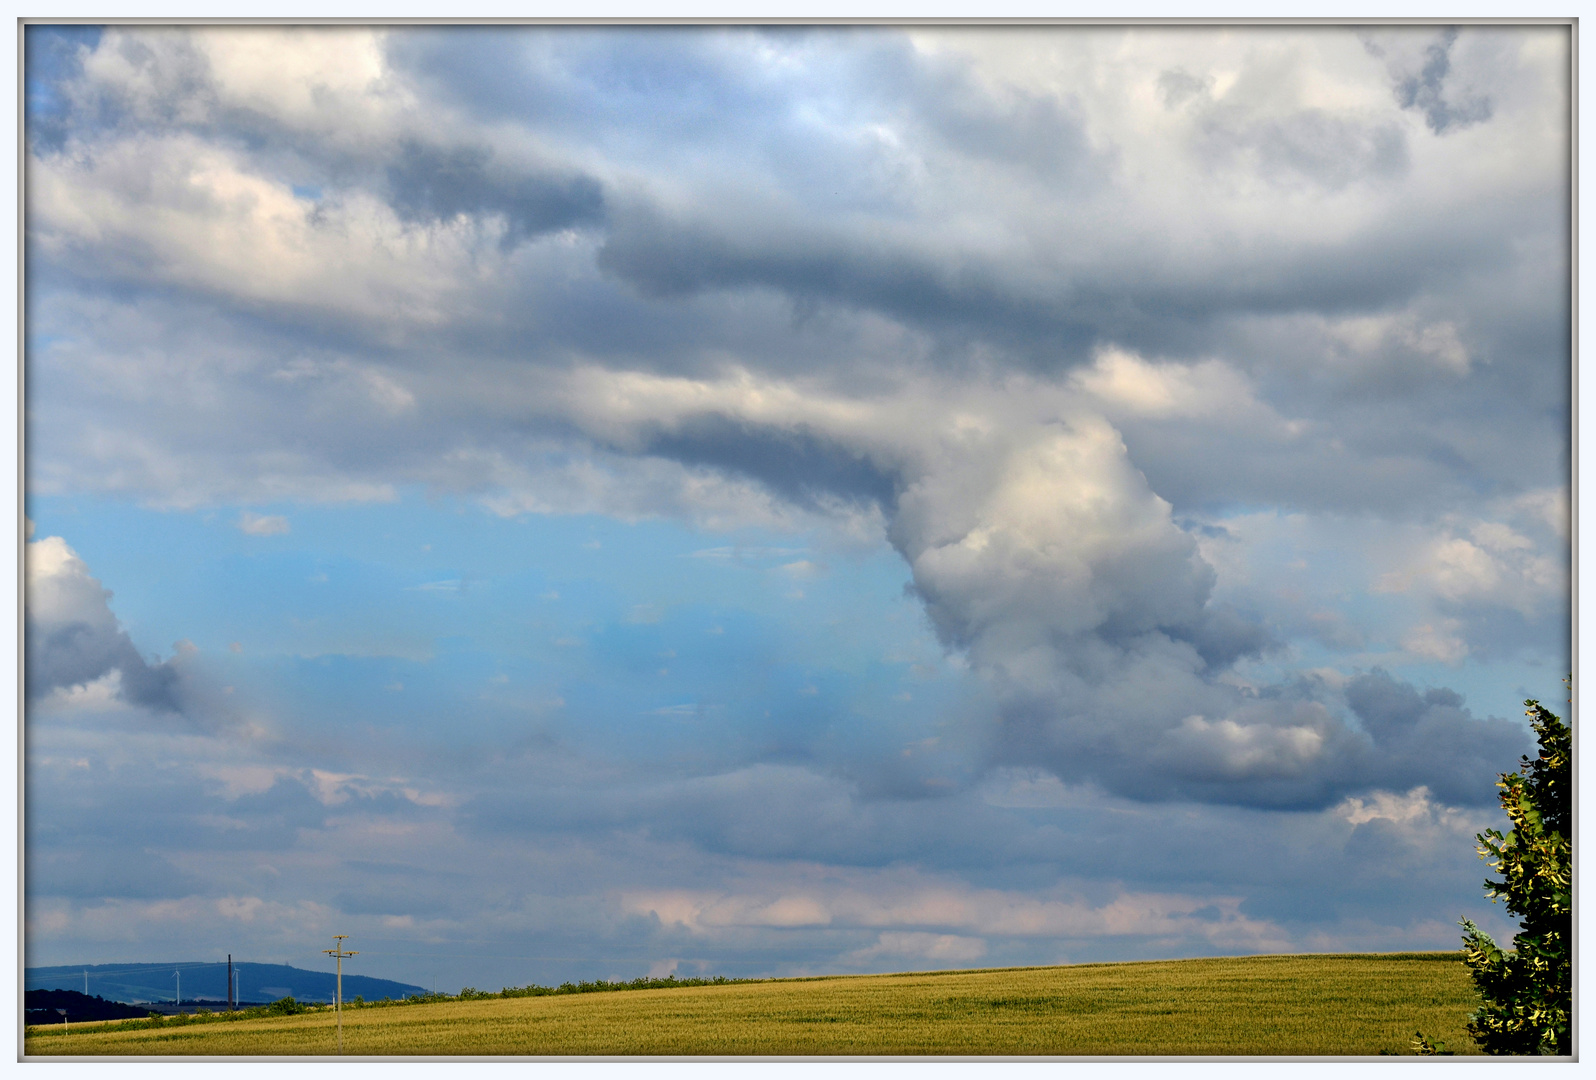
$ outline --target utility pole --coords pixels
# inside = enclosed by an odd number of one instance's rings
[[[337,975],[335,997],[335,1014],[337,1022],[338,1054],[342,1055],[343,1047],[341,1020],[341,962],[343,958],[359,954],[355,951],[344,951],[341,944],[350,935],[334,935],[335,943],[335,948],[322,952],[335,956],[337,963]]]

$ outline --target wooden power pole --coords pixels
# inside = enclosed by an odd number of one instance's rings
[[[338,1053],[342,1055],[343,1045],[341,1019],[341,963],[344,958],[359,954],[355,951],[344,951],[341,944],[349,935],[334,935],[335,941],[335,948],[323,952],[335,956],[337,963],[337,974],[335,996],[335,1013],[337,1024]]]

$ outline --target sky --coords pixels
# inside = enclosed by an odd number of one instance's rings
[[[33,28],[26,30],[26,961],[29,965],[236,958],[319,968],[332,933],[349,934],[362,973],[454,991],[588,978],[803,975],[1260,953],[1456,948],[1463,915],[1508,938],[1512,925],[1484,899],[1472,835],[1499,822],[1494,781],[1532,747],[1521,701],[1564,706],[1570,657],[1570,48],[1566,27],[197,28]]]

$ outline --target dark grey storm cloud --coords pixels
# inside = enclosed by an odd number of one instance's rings
[[[1490,96],[1447,93],[1446,79],[1451,69],[1451,54],[1459,32],[1454,27],[1441,32],[1438,40],[1425,47],[1422,57],[1424,65],[1416,72],[1404,71],[1397,75],[1395,89],[1397,99],[1403,108],[1416,110],[1422,113],[1429,129],[1439,135],[1451,130],[1459,130],[1490,119],[1493,111]],[[1365,43],[1376,55],[1385,55],[1376,43]]]
[[[180,711],[176,691],[179,675],[169,662],[152,664],[140,655],[123,630],[109,634],[85,621],[50,626],[47,630],[31,619],[27,621],[27,646],[26,685],[28,697],[37,697],[55,690],[80,686],[116,671],[119,676],[119,694],[131,703],[169,712]]]
[[[1512,720],[1473,717],[1458,694],[1446,688],[1433,688],[1422,693],[1378,668],[1351,681],[1344,690],[1350,706],[1373,743],[1384,782],[1395,789],[1424,783],[1441,799],[1454,805],[1489,804],[1496,800],[1495,778],[1502,772],[1510,771],[1533,746],[1523,725]]]
[[[58,537],[28,545],[28,604],[25,611],[25,691],[30,699],[88,684],[111,674],[118,676],[117,693],[128,702],[163,712],[181,712],[180,674],[173,662],[153,663],[141,655],[108,606],[111,596]]]
[[[938,330],[1079,356],[1100,336],[1076,303],[1015,295],[1003,282],[1000,269],[973,261],[952,267],[913,249],[889,233],[861,244],[856,236],[828,236],[796,222],[750,221],[740,226],[676,220],[645,204],[617,211],[596,264],[653,299],[679,298],[707,291],[770,290],[793,301],[798,311],[819,303],[881,312]]]
[[[751,477],[785,499],[813,506],[818,495],[873,502],[886,510],[892,510],[901,481],[862,454],[810,430],[783,430],[742,423],[730,417],[705,414],[645,440],[648,453],[697,465],[706,465]]]
[[[439,147],[409,141],[398,148],[397,161],[386,169],[394,207],[406,219],[450,219],[458,215],[504,215],[507,223],[504,244],[511,246],[547,232],[601,223],[605,204],[602,186],[592,177],[530,174],[497,166],[489,149],[469,146]]]
[[[1422,786],[1451,805],[1491,805],[1496,775],[1512,769],[1531,743],[1523,725],[1507,719],[1474,719],[1455,692],[1442,687],[1424,693],[1377,670],[1350,681],[1345,692],[1351,714],[1362,724],[1354,727],[1332,696],[1306,688],[1272,688],[1264,698],[1226,702],[1230,715],[1217,725],[1196,714],[1162,728],[1139,721],[1107,691],[1099,688],[1075,712],[1049,695],[1015,695],[1008,700],[997,754],[1006,764],[1043,762],[1060,777],[1077,780],[1093,777],[1117,793],[1133,799],[1211,801],[1272,808],[1318,809],[1372,788],[1400,791]],[[1135,670],[1124,664],[1117,673]]]
[[[1190,641],[1209,670],[1220,671],[1231,667],[1241,658],[1261,656],[1264,652],[1281,644],[1280,639],[1255,616],[1251,617],[1226,604],[1210,604],[1205,606],[1202,615],[1187,625],[1170,627],[1166,630],[1174,639]]]

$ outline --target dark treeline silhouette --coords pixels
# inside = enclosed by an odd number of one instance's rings
[[[68,1023],[145,1017],[149,1010],[94,996],[86,996],[78,991],[54,989],[25,990],[24,999],[25,1023],[32,1024]],[[67,1010],[64,1019],[57,1009]]]

